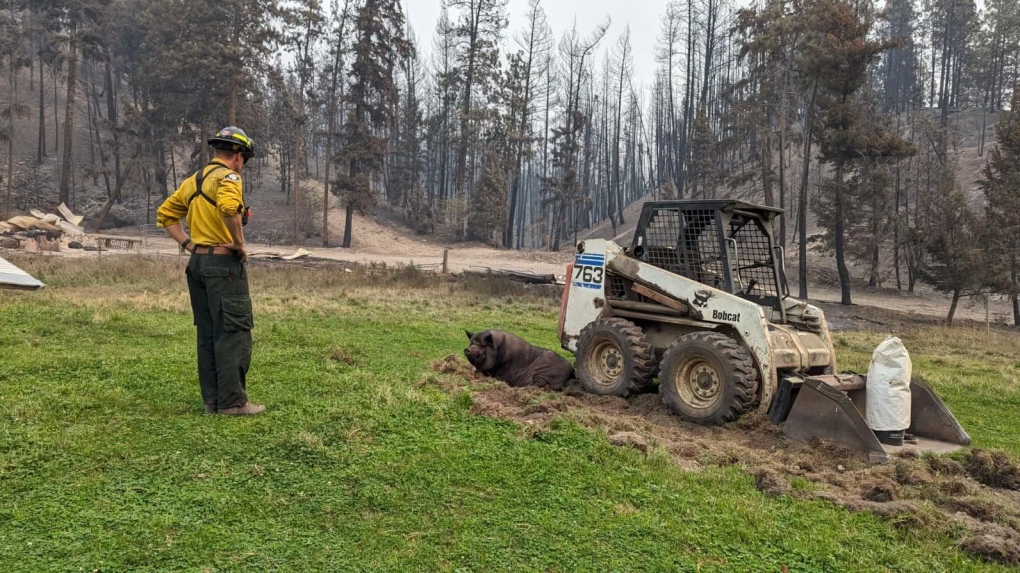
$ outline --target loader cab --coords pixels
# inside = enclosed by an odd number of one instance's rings
[[[785,323],[785,310],[781,301],[789,295],[785,274],[782,248],[775,245],[772,222],[784,212],[780,209],[733,200],[675,200],[648,202],[644,205],[629,251],[630,255],[652,265],[740,297],[773,310],[773,317],[781,317]]]

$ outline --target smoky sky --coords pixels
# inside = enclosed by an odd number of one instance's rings
[[[609,16],[612,22],[605,37],[599,47],[600,55],[614,46],[625,29],[629,24],[633,51],[635,88],[650,85],[655,69],[655,42],[659,33],[661,17],[665,12],[666,0],[543,0],[542,5],[555,39],[558,44],[564,33],[576,23],[579,36],[586,36]],[[442,0],[403,0],[403,4],[423,55],[431,53],[435,29],[441,10]],[[525,16],[529,6],[528,0],[509,0],[507,6],[509,27],[505,33],[504,50],[516,51],[517,47],[512,38],[526,25]]]

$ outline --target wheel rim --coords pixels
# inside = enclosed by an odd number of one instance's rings
[[[705,409],[715,405],[722,393],[722,377],[716,368],[707,360],[700,358],[693,358],[684,362],[675,376],[674,383],[681,399],[687,404],[698,409]]]
[[[609,386],[618,382],[624,371],[624,356],[619,347],[610,340],[599,340],[593,346],[590,354],[593,378],[595,383],[601,386]]]

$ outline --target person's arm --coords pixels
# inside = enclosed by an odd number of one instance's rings
[[[229,244],[221,245],[227,248],[234,250],[242,263],[246,261],[247,256],[245,239],[243,233],[242,216],[238,214],[223,219],[232,238],[233,242]]]
[[[183,248],[187,251],[193,253],[195,248],[195,244],[191,243],[190,239],[183,229],[183,226],[179,223],[177,223],[172,225],[164,227],[168,234]]]
[[[184,231],[181,221],[187,215],[188,207],[183,198],[189,180],[186,180],[159,208],[157,212],[157,227],[162,228],[180,245],[190,252],[195,251],[188,236]]]
[[[247,254],[242,222],[243,201],[241,177],[236,173],[232,172],[226,175],[219,183],[217,194],[217,207],[232,238],[232,243],[221,245],[235,251],[242,262],[246,262]]]

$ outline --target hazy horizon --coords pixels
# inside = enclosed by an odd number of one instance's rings
[[[583,36],[592,30],[609,16],[612,21],[606,35],[599,47],[600,54],[614,45],[629,23],[631,31],[631,43],[633,50],[635,87],[650,85],[655,71],[655,44],[660,28],[661,15],[665,12],[666,0],[631,0],[627,2],[616,0],[587,0],[582,3],[566,2],[562,0],[544,0],[541,5],[545,11],[557,45],[565,32],[576,22],[578,32]],[[403,4],[423,55],[431,53],[432,43],[443,0],[404,0]],[[529,5],[529,0],[509,0],[507,6],[509,20],[504,51],[517,51],[517,46],[513,38],[526,24],[526,15]]]

